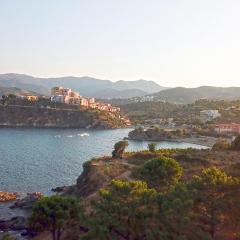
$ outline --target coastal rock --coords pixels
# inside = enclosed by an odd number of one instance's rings
[[[67,186],[62,186],[60,187],[52,188],[52,190],[50,191],[54,192],[61,193],[65,192],[68,188]]]
[[[34,192],[32,193],[28,193],[27,196],[21,199],[17,199],[12,206],[11,203],[3,203],[4,207],[3,205],[1,209],[3,211],[3,215],[0,214],[0,232],[3,231],[4,233],[9,232],[9,233],[13,233],[14,237],[14,239],[26,239],[25,235],[26,236],[32,236],[33,233],[28,228],[28,219],[31,213],[32,208],[35,202],[42,197],[43,197],[43,194],[39,192]]]
[[[25,217],[19,216],[15,216],[17,217],[14,217],[9,220],[0,220],[0,230],[3,231],[17,231],[26,230],[27,228],[27,219]]]
[[[15,200],[19,197],[18,193],[5,192],[1,191],[0,192],[0,202],[14,201]]]
[[[85,162],[83,166],[83,170],[82,174],[78,177],[76,185],[69,187],[68,188],[66,192],[63,194],[72,194],[79,197],[87,197],[94,193],[103,186],[103,185],[106,181],[107,177],[105,173],[104,175],[99,169],[98,163],[96,163],[93,161],[87,161],[89,162]]]
[[[128,138],[132,140],[143,141],[161,141],[166,139],[167,138],[171,138],[171,136],[167,136],[164,132],[157,129],[151,129],[153,128],[146,129],[140,128],[136,128],[136,129],[130,132],[129,133]]]
[[[31,209],[34,203],[39,199],[43,197],[43,194],[39,192],[36,192],[32,193],[28,193],[26,197],[22,199],[17,200],[10,208],[16,208],[27,209]]]

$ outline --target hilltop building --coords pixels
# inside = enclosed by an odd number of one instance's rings
[[[26,98],[27,100],[33,102],[38,100],[39,99],[38,96],[32,95],[27,95]]]

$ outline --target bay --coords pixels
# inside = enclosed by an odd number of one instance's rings
[[[77,178],[82,173],[82,164],[91,158],[111,154],[114,143],[128,136],[128,132],[132,129],[100,130],[70,129],[35,129],[13,128],[0,128],[0,191],[14,191],[22,193],[39,191],[45,194],[50,193],[51,189],[58,186],[70,185],[75,183]],[[186,148],[190,147],[197,148],[202,148],[202,146],[186,143],[162,142],[157,144],[157,148]],[[130,141],[129,146],[127,150],[132,151],[147,149],[148,142],[142,142]]]

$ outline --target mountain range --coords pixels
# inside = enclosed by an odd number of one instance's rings
[[[130,99],[136,97],[151,96],[154,101],[165,101],[173,103],[178,103],[185,104],[194,102],[199,99],[228,100],[233,100],[240,99],[240,87],[221,87],[203,86],[195,88],[186,88],[182,87],[170,88],[163,87],[152,81],[145,80],[127,81],[122,80],[115,82],[108,80],[102,80],[90,77],[74,77],[42,78],[21,74],[10,73],[6,74],[0,74],[0,95],[12,93],[18,95],[23,93],[28,94],[35,93],[48,96],[52,87],[57,86],[61,86],[73,89],[75,91],[79,92],[82,96],[99,98],[104,99]]]
[[[36,92],[42,95],[50,95],[50,89],[55,86],[61,86],[73,89],[73,90],[78,92],[82,95],[87,97],[106,98],[129,98],[138,96],[142,96],[160,91],[166,89],[166,88],[159,85],[153,81],[142,80],[130,81],[126,81],[122,80],[115,82],[108,80],[102,80],[90,77],[76,77],[68,76],[70,77],[47,78],[40,78],[22,74],[9,73],[7,74],[0,74],[0,87],[11,88],[18,88],[23,90]]]

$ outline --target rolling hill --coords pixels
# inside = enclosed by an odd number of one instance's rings
[[[240,99],[240,87],[221,87],[201,86],[203,87],[191,88],[186,88],[180,87],[168,89],[159,92],[150,96],[154,96],[154,100],[161,101],[165,101],[175,103],[181,103],[183,104],[192,103],[200,99],[224,100],[235,100]]]

